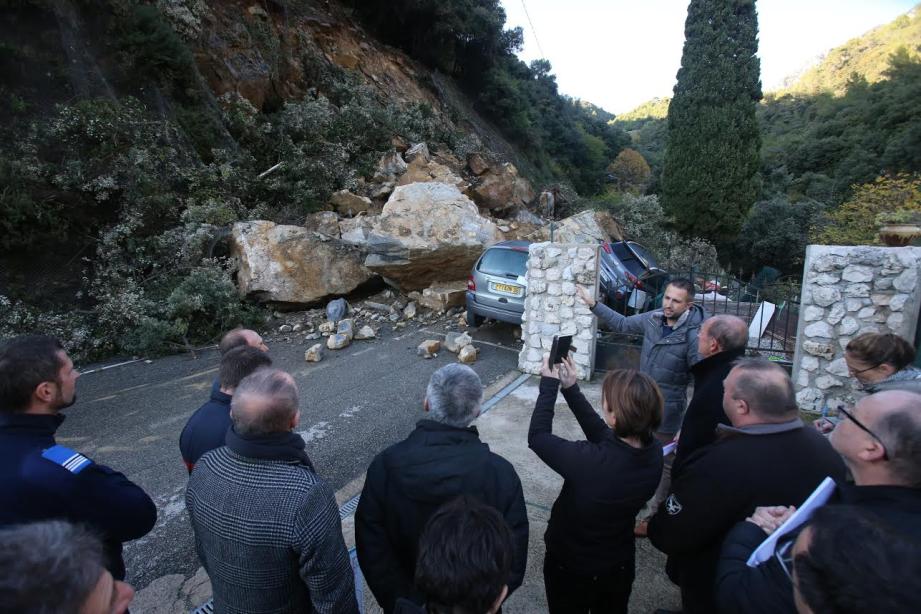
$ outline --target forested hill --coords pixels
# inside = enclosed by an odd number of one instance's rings
[[[921,13],[919,6],[895,20],[827,53],[826,60],[783,93],[767,93],[756,111],[761,131],[761,173],[763,184],[760,198],[749,213],[732,257],[733,263],[749,270],[768,264],[791,274],[799,271],[807,242],[876,242],[875,216],[889,209],[909,208],[921,211],[921,85]],[[635,149],[648,161],[653,173],[647,192],[656,193],[665,149],[668,99],[657,99],[617,118],[614,123],[629,132]]]
[[[475,151],[511,162],[539,188],[551,185],[572,196],[602,191],[608,166],[630,140],[601,110],[561,95],[548,62],[521,63],[514,54],[523,40],[520,30],[508,30],[499,0],[270,0],[259,2],[236,0],[0,0],[0,297],[0,338],[25,330],[44,330],[62,337],[82,356],[186,346],[208,341],[225,328],[258,313],[239,300],[222,240],[235,220],[255,219],[301,224],[308,213],[328,206],[330,194],[343,188],[373,198],[367,183],[383,154],[400,144],[426,142],[433,150],[462,160]]]
[[[889,23],[874,29],[829,51],[817,65],[804,72],[794,83],[777,91],[775,95],[794,94],[814,95],[822,93],[845,94],[852,79],[855,75],[869,83],[874,83],[886,78],[890,57],[894,54],[903,52],[910,58],[921,58],[921,3]]]

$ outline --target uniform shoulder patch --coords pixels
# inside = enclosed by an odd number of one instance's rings
[[[66,469],[72,473],[78,474],[89,466],[94,462],[81,454],[69,448],[59,445],[55,445],[43,451],[42,457]]]
[[[682,511],[682,506],[675,495],[671,494],[667,499],[665,505],[666,512],[670,515],[676,515]]]

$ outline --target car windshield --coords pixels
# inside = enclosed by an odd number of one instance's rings
[[[650,268],[657,268],[658,266],[656,260],[648,250],[641,245],[635,243],[631,243],[630,246],[633,250],[640,258],[644,259]]]
[[[484,254],[478,266],[478,271],[489,274],[500,275],[513,278],[525,275],[527,267],[528,253],[509,249],[489,249]]]
[[[615,254],[620,260],[630,273],[638,277],[642,276],[647,271],[644,265],[625,244],[621,242],[612,244],[612,248]]]

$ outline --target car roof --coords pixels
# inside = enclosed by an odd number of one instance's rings
[[[495,248],[509,249],[519,251],[526,251],[531,242],[523,240],[509,240],[500,242],[491,246],[490,245],[490,249]]]

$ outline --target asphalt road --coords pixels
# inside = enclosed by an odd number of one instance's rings
[[[187,477],[178,449],[179,434],[190,414],[206,401],[217,372],[218,351],[206,349],[195,357],[185,354],[86,373],[77,381],[78,399],[58,433],[58,441],[124,473],[150,493],[158,508],[158,522],[151,534],[125,547],[130,582],[139,590],[164,574],[192,575],[199,566],[183,498]],[[304,350],[317,341],[267,339],[275,365],[292,373],[300,385],[301,424],[298,429],[308,443],[308,452],[317,470],[337,490],[363,474],[375,453],[406,436],[420,417],[425,385],[432,371],[457,359],[446,350],[428,361],[417,355],[415,347],[426,338],[438,338],[454,320],[382,334],[376,341],[358,341],[338,352],[327,351],[322,363],[305,363]],[[486,387],[517,366],[518,343],[513,336],[514,327],[490,323],[471,332],[480,353],[474,366]]]

